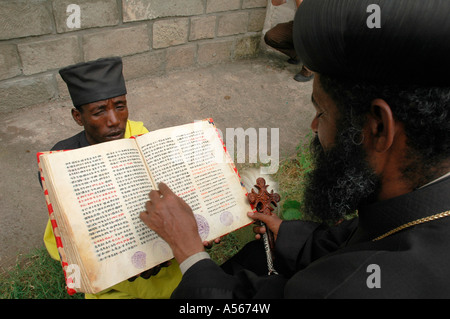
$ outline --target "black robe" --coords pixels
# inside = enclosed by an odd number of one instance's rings
[[[450,217],[445,217],[407,228],[377,241],[372,241],[377,237],[406,223],[450,210],[450,176],[430,185],[407,194],[361,208],[358,217],[330,228],[315,223],[299,221],[285,221],[281,225],[276,244],[276,252],[275,265],[280,274],[269,276],[263,274],[257,265],[265,265],[264,256],[258,244],[251,243],[233,258],[225,268],[227,272],[210,260],[199,261],[185,273],[180,284],[174,292],[171,298],[432,298],[450,298]],[[243,266],[251,269],[244,269],[238,264],[244,259]],[[250,257],[249,251],[256,252]]]
[[[58,142],[52,147],[50,151],[65,150],[71,150],[85,147],[90,146],[89,142],[87,140],[86,135],[84,130],[79,133],[71,137],[64,140]],[[41,175],[39,171],[38,172],[38,178],[41,188],[42,186]]]
[[[86,136],[85,131],[81,131],[81,132],[67,139],[58,142],[53,146],[51,150],[69,150],[81,148],[85,147],[90,146],[89,142],[87,140]]]

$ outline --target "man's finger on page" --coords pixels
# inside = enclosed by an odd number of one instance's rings
[[[161,181],[158,185],[159,191],[162,196],[166,195],[173,194],[172,190],[164,183],[162,182]]]
[[[139,216],[142,221],[149,227],[150,227],[150,218],[148,210],[147,211],[141,212]]]
[[[146,201],[145,205],[146,211],[145,213],[151,212],[150,211],[152,208],[154,204],[151,200],[147,201]]]
[[[161,197],[161,192],[157,190],[152,190],[151,192],[150,190],[149,197],[151,201],[156,201],[160,199]]]

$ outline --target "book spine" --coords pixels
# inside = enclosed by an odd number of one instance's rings
[[[49,198],[48,190],[46,186],[45,179],[43,173],[41,161],[41,155],[52,153],[53,152],[37,152],[37,160],[40,174],[41,184],[44,192],[45,198],[46,203],[53,232],[55,239],[58,252],[60,258],[60,262],[62,267],[66,284],[66,290],[69,295],[74,295],[77,291],[71,288],[68,288],[67,284],[73,279],[67,277],[66,270],[69,265],[66,260],[65,255],[61,253],[64,249],[61,238],[59,234],[57,222],[55,218],[53,208]]]

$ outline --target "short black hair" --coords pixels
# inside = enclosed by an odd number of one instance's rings
[[[403,123],[407,139],[408,152],[407,156],[410,163],[403,170],[404,175],[411,179],[415,179],[418,184],[435,177],[435,168],[450,158],[450,87],[435,87],[412,85],[399,85],[358,82],[320,75],[319,80],[323,89],[335,102],[342,115],[351,117],[351,122],[357,130],[361,131],[373,100],[377,98],[385,100],[391,108],[395,119]],[[421,175],[419,182],[417,179],[417,175]]]

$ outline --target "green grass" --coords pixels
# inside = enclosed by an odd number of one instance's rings
[[[84,298],[84,294],[77,294],[72,297],[67,294],[65,287],[64,278],[61,266],[59,262],[51,259],[43,245],[41,248],[33,249],[30,253],[18,257],[16,264],[12,269],[0,275],[0,299],[77,299]]]
[[[16,265],[6,272],[0,274],[0,299],[79,299],[84,298],[84,294],[76,294],[70,297],[66,292],[63,273],[59,262],[51,259],[44,246],[34,249],[28,254],[18,257]],[[273,176],[279,185],[279,192],[282,199],[279,204],[281,217],[285,219],[302,219],[302,197],[305,173],[312,169],[310,153],[307,149],[312,135],[308,135],[305,141],[298,146],[296,156],[280,161],[279,171]],[[209,251],[212,258],[216,263],[221,264],[240,250],[245,244],[254,239],[251,225],[226,236],[219,244],[215,244]]]
[[[313,169],[311,153],[309,151],[309,145],[312,138],[312,132],[306,136],[305,140],[298,145],[297,148],[296,156],[280,161],[280,166],[274,178],[278,183],[278,187],[280,191],[281,201],[279,205],[281,209],[280,217],[284,219],[304,219],[306,216],[302,213],[303,207],[303,193],[305,182],[305,175]]]

